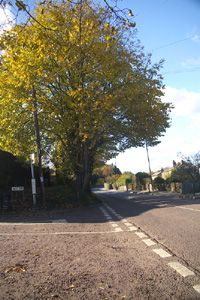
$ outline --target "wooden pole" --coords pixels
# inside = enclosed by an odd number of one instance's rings
[[[151,181],[152,190],[153,190],[152,177],[151,172],[150,161],[149,156],[147,142],[146,145],[146,149],[148,162],[149,168],[150,177]],[[149,193],[150,191],[150,185],[149,187]]]
[[[46,206],[45,192],[44,187],[44,181],[42,169],[41,149],[40,140],[39,126],[38,121],[37,106],[36,95],[36,91],[34,87],[33,85],[33,87],[32,94],[34,106],[34,116],[35,132],[36,138],[37,150],[37,154],[39,169],[40,184],[41,192],[41,197],[43,206]]]

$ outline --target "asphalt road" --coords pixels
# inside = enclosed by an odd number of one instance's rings
[[[163,192],[148,194],[114,191],[107,191],[103,189],[96,189],[96,193],[103,201],[111,206],[125,218],[146,232],[150,236],[171,251],[175,255],[182,259],[195,270],[200,271],[200,199],[195,199],[179,198],[176,194]]]
[[[2,288],[0,299],[51,299],[53,294],[59,299],[69,299],[91,299],[98,300],[102,299],[175,300],[191,300],[200,299],[200,199],[181,199],[171,193],[140,194],[131,192],[109,191],[102,189],[94,189],[95,194],[103,201],[102,205],[81,209],[5,218],[0,218],[0,284]],[[25,271],[19,274],[15,271],[19,263],[24,266]],[[20,274],[20,287],[16,285],[13,281],[17,279]],[[43,277],[52,279],[47,282],[43,280]],[[42,287],[36,291],[38,284]]]
[[[196,275],[200,276],[200,199],[183,198],[179,198],[177,194],[164,192],[146,193],[122,192],[113,190],[95,189],[95,192],[105,205],[112,208],[131,223],[144,234],[141,238],[150,240],[156,243],[153,245],[150,241],[151,250],[153,251],[158,248],[162,249],[160,254],[158,250],[157,252],[161,257],[166,255],[162,253],[162,250],[172,255],[168,257],[167,265],[171,267],[181,276],[192,276],[192,273],[187,275],[187,270],[185,275],[179,267],[185,266]],[[200,286],[199,284],[195,286],[200,294]],[[170,259],[173,258],[173,263],[171,264]],[[178,265],[175,264],[177,259]]]

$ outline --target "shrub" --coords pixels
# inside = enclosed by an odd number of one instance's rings
[[[154,184],[161,184],[165,183],[165,180],[161,177],[156,177],[153,181]]]
[[[135,175],[131,173],[125,173],[121,175],[116,182],[117,186],[127,186],[134,183],[135,181]]]

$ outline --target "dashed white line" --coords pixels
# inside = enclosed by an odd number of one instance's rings
[[[173,256],[164,250],[160,248],[161,249],[153,249],[153,251],[159,255],[159,256],[163,258],[169,257]]]
[[[123,219],[122,222],[125,223],[129,221],[127,219]]]
[[[143,238],[147,238],[147,235],[141,232],[137,232],[135,233],[138,237]]]
[[[130,226],[129,229],[132,231],[136,231],[137,229],[138,228],[134,226]]]
[[[115,223],[111,224],[112,227],[117,227],[119,226]]]
[[[200,284],[198,285],[193,286],[194,289],[199,293],[200,293]]]
[[[124,225],[129,226],[127,227],[132,226],[132,224],[128,222],[124,222]]]
[[[115,231],[118,232],[122,231],[124,230],[119,227],[117,228],[116,226]]]
[[[124,218],[120,215],[115,213],[113,214],[120,219],[122,219]]]
[[[114,226],[115,232],[120,232],[124,230],[122,229],[117,225],[119,224],[114,223],[114,222],[111,216],[107,213],[105,209],[101,208],[100,209],[106,218],[109,223],[110,223],[113,228]],[[113,212],[114,215],[118,215],[117,214]],[[106,207],[108,208],[107,205]]]
[[[189,276],[195,276],[195,273],[190,270],[178,262],[171,262],[167,264],[171,267],[184,277]]]
[[[133,225],[130,223],[129,223],[127,219],[125,219],[120,215],[113,209],[109,206],[106,204],[105,203],[105,207],[113,213],[124,225],[128,227],[128,231],[136,231],[138,228]],[[108,216],[108,214],[105,209],[101,208],[100,208],[101,210],[104,214],[105,215],[107,214]],[[114,227],[120,227],[117,225],[111,225]],[[124,231],[122,230],[117,230],[120,231]],[[145,237],[147,237],[146,234]],[[108,217],[107,218],[108,220]]]
[[[141,240],[148,246],[152,246],[157,244],[156,243],[150,239],[145,239]]]
[[[171,267],[184,277],[189,276],[195,276],[195,273],[190,270],[181,264],[177,262],[171,262],[167,264]],[[119,218],[122,223],[129,228],[129,231],[136,231],[138,228],[129,223],[127,219],[123,219],[123,217],[117,213],[110,207],[107,204],[106,206],[115,216]],[[136,235],[141,238],[144,243],[148,246],[152,246],[157,245],[157,243],[150,239],[149,239],[147,235],[142,232],[135,232]],[[165,258],[173,256],[172,255],[160,247],[159,249],[151,249],[162,258]],[[112,225],[117,233],[123,231],[116,223],[112,222]],[[196,285],[192,287],[199,293],[200,293],[200,285]],[[200,210],[187,208],[183,207],[177,207],[179,208],[191,210],[196,211],[200,211]],[[102,210],[105,216],[106,214],[107,219],[110,219],[106,211]]]

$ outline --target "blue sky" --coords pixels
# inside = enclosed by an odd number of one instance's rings
[[[120,8],[126,8],[131,9],[134,15],[133,20],[137,23],[136,27],[138,31],[138,38],[143,46],[146,53],[152,53],[152,62],[158,62],[163,58],[165,61],[164,66],[161,72],[164,78],[164,83],[166,87],[163,101],[174,103],[175,108],[171,114],[172,124],[161,139],[161,143],[157,146],[149,149],[150,158],[152,171],[156,171],[163,167],[171,167],[173,160],[180,161],[176,153],[181,152],[186,155],[191,155],[200,151],[200,141],[199,137],[200,125],[200,0],[122,0],[117,2]],[[137,148],[135,149],[130,149],[121,154],[110,162],[117,164],[121,171],[131,171],[134,173],[141,171],[148,172],[148,164],[145,148]],[[32,1],[24,1],[30,3]],[[111,0],[110,3],[115,3]]]
[[[133,19],[137,24],[138,38],[143,46],[146,53],[152,53],[152,61],[157,63],[161,59],[165,60],[164,66],[161,72],[164,78],[163,81],[166,87],[163,101],[172,102],[175,108],[171,114],[172,124],[161,139],[161,143],[157,146],[149,149],[149,152],[152,172],[158,170],[162,167],[172,167],[172,160],[181,161],[180,157],[177,157],[177,153],[180,152],[185,155],[192,155],[200,151],[200,141],[199,137],[200,127],[200,0],[125,0],[117,2],[121,8],[130,8],[135,16]],[[131,171],[135,173],[140,171],[149,172],[146,150],[143,147],[129,150],[109,162],[117,164],[121,171]]]

